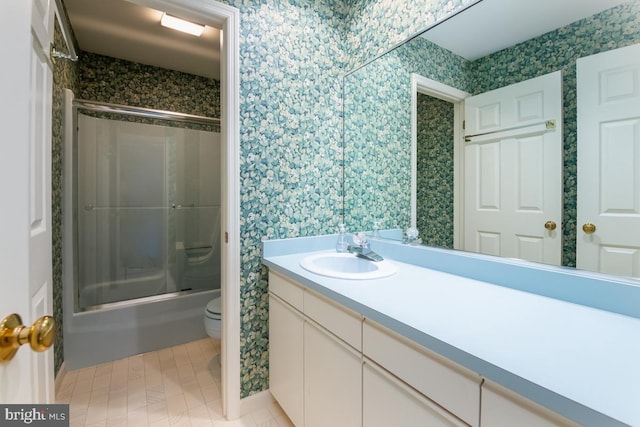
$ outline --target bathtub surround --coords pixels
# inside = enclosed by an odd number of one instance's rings
[[[54,236],[53,247],[53,273],[54,317],[58,326],[58,338],[54,348],[55,369],[57,373],[64,360],[63,312],[62,245],[63,145],[64,127],[63,116],[63,88],[71,89],[78,98],[96,101],[113,103],[216,117],[220,117],[220,82],[170,70],[166,70],[85,52],[79,52],[79,63],[61,60],[54,64],[53,138],[52,193],[52,220]],[[62,35],[56,30],[57,46],[63,46]],[[148,120],[137,118],[137,122],[148,122]],[[206,130],[219,131],[219,126]]]
[[[66,118],[65,123],[65,212],[73,212],[75,202],[80,206],[78,216],[64,215],[65,253],[79,255],[65,257],[64,321],[65,339],[65,363],[68,369],[77,369],[206,337],[203,321],[204,305],[215,296],[211,289],[219,275],[219,214],[220,206],[219,145],[216,133],[109,120],[81,115],[73,131],[72,111],[73,93],[65,91]],[[200,247],[203,239],[210,240],[210,256],[189,253],[189,247]],[[169,204],[193,204],[197,209],[169,209]],[[78,136],[78,149],[72,142],[75,131]],[[79,183],[73,191],[73,179]]]

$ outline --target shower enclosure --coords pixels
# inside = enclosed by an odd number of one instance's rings
[[[218,123],[205,118],[76,100],[69,93],[66,101],[74,106],[67,109],[68,146],[65,153],[66,194],[65,251],[74,255],[65,264],[65,361],[73,367],[103,362],[104,353],[112,352],[109,335],[96,334],[97,330],[118,331],[118,322],[124,322],[122,337],[131,330],[131,337],[119,340],[135,343],[125,352],[118,350],[110,359],[176,343],[205,335],[202,323],[205,304],[221,291],[221,143]],[[98,359],[86,360],[87,347],[97,348],[102,345]],[[170,343],[165,336],[172,328],[191,331],[190,335],[180,331]],[[80,347],[83,361],[75,363]],[[88,347],[87,339],[96,341]]]
[[[176,127],[176,122],[168,121],[163,125],[123,121],[121,117],[101,113],[98,118],[87,115],[83,104],[77,104],[77,173],[78,309],[84,310],[105,304],[170,293],[220,288],[220,133]]]

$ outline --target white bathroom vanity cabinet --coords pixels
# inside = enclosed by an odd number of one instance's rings
[[[269,276],[270,333],[270,391],[295,425],[299,427],[348,426],[378,427],[423,425],[432,427],[449,426],[482,426],[494,427],[524,425],[531,427],[573,426],[577,424],[536,404],[429,350],[369,319],[279,274],[271,272]]]
[[[297,427],[330,426],[454,426],[507,427],[568,426],[607,427],[640,426],[640,340],[640,315],[634,311],[640,300],[640,287],[580,273],[511,260],[502,260],[424,247],[414,247],[381,240],[373,242],[372,249],[394,264],[397,271],[391,276],[367,280],[343,279],[313,273],[302,267],[304,259],[335,255],[335,235],[263,242],[263,262],[269,269],[270,392]]]

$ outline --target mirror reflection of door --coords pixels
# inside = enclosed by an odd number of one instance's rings
[[[465,100],[466,143],[464,149],[464,249],[475,252],[557,265],[561,265],[562,245],[561,220],[562,214],[562,72],[556,72],[474,96]]]
[[[578,115],[578,176],[577,199],[578,204],[577,257],[577,268],[640,278],[640,184],[640,83],[640,44],[626,47],[582,58],[577,61]]]
[[[461,175],[460,167],[463,162],[460,157],[463,137],[464,99],[471,94],[417,74],[411,74],[412,94],[412,217],[411,224],[419,230],[422,243],[431,246],[453,249],[462,249],[460,213],[462,204],[460,179]]]

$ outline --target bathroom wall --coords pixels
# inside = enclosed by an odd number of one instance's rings
[[[62,227],[63,155],[64,149],[63,136],[64,122],[63,89],[68,88],[76,92],[79,80],[77,66],[75,62],[60,59],[55,62],[53,69],[53,98],[52,129],[52,224],[53,240],[52,245],[53,267],[53,314],[57,327],[57,335],[54,347],[54,360],[55,372],[57,373],[64,359],[63,332],[63,315],[62,241],[63,232]],[[59,51],[66,52],[64,40],[57,21],[56,22],[54,36],[54,44]]]
[[[342,71],[344,67],[344,28],[345,8],[341,0],[264,1],[260,2],[239,0],[226,2],[240,9],[240,86],[241,274],[241,396],[245,397],[268,388],[268,314],[266,269],[261,266],[261,240],[332,233],[337,226],[342,209],[341,186],[342,179],[341,128]]]
[[[418,92],[417,101],[417,193],[416,199],[417,219],[416,226],[419,230],[422,241],[426,245],[453,249],[454,233],[453,219],[454,209],[454,177],[453,173],[454,153],[453,139],[454,119],[454,113],[453,104]],[[435,199],[441,203],[431,203]]]
[[[466,60],[420,37],[414,39],[346,77],[345,82],[345,224],[354,229],[371,229],[372,221],[382,221],[382,228],[407,228],[410,224],[411,190],[411,74],[415,73],[460,89],[465,90],[467,85]]]
[[[79,63],[79,90],[75,98],[183,113],[220,118],[220,82],[212,79],[113,58],[88,52],[81,52]]]
[[[460,5],[465,1],[415,1],[365,0],[344,2],[339,0],[299,0],[271,1],[227,0],[228,4],[237,7],[241,13],[240,19],[241,215],[241,395],[245,397],[268,388],[268,314],[266,269],[261,266],[261,240],[335,233],[342,211],[342,73],[414,33],[416,26]]]

